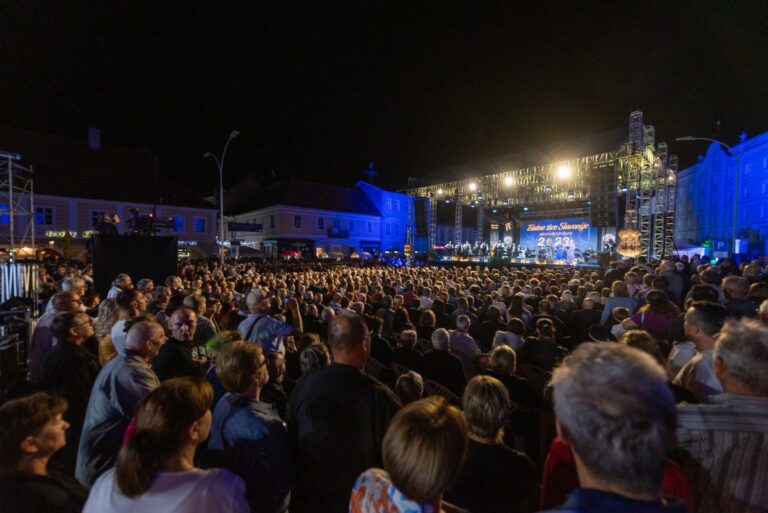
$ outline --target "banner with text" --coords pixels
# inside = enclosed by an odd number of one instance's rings
[[[597,229],[592,227],[589,218],[583,218],[549,219],[528,221],[524,219],[521,223],[520,245],[529,249],[540,248],[566,249],[572,247],[583,251],[587,249],[595,250],[597,246]]]

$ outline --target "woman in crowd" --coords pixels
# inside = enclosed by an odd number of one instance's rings
[[[112,328],[119,319],[120,314],[117,303],[114,299],[106,299],[100,303],[98,310],[98,315],[95,327],[95,335],[98,341],[99,349],[99,363],[103,366],[118,354],[112,342],[111,333]]]
[[[383,458],[385,470],[372,468],[362,473],[354,485],[350,499],[349,513],[428,513],[459,513],[459,509],[443,501],[443,495],[451,486],[458,475],[467,447],[467,423],[461,412],[440,397],[434,396],[411,403],[398,412],[393,418],[382,443]]]
[[[120,451],[115,467],[104,474],[96,481],[85,505],[84,513],[155,511],[181,513],[205,511],[211,513],[237,513],[250,511],[245,498],[245,485],[239,477],[223,469],[202,470],[195,467],[194,460],[197,447],[207,439],[211,427],[212,415],[210,409],[213,393],[210,385],[202,379],[179,378],[167,380],[144,398],[138,406],[135,434]]]
[[[419,321],[419,325],[416,329],[418,334],[418,338],[421,339],[430,340],[432,333],[436,328],[436,318],[434,312],[430,310],[426,310],[421,313]]]
[[[0,510],[4,513],[22,513],[45,512],[80,513],[88,494],[87,490],[71,476],[48,469],[48,460],[66,445],[66,431],[70,426],[63,418],[68,403],[61,397],[47,393],[39,392],[28,396],[7,402],[0,407]]]
[[[506,387],[498,380],[489,376],[476,376],[468,384],[463,397],[463,409],[469,428],[469,442],[466,459],[456,482],[446,494],[448,500],[475,513],[512,513],[526,510],[526,500],[534,497],[535,481],[533,464],[525,454],[513,450],[503,444],[504,428],[510,414],[510,401]]]
[[[670,301],[662,291],[652,290],[646,296],[646,300],[647,304],[640,308],[637,313],[621,322],[622,327],[626,330],[641,329],[647,331],[659,340],[666,340],[669,327],[673,324],[680,313],[679,309]]]
[[[620,307],[627,308],[631,314],[635,312],[638,303],[636,298],[630,296],[626,284],[622,281],[614,281],[611,288],[611,295],[609,296],[604,304],[604,308],[601,317],[601,324],[606,325],[606,323],[612,319],[611,313],[613,308]]]

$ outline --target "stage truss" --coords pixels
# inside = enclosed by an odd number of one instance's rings
[[[624,144],[612,150],[554,162],[513,169],[505,169],[464,179],[420,186],[410,186],[403,191],[411,196],[429,199],[429,249],[436,245],[437,203],[452,203],[454,207],[454,241],[460,241],[464,223],[463,207],[477,208],[477,233],[482,237],[486,209],[510,207],[522,210],[540,211],[550,206],[562,213],[566,209],[578,211],[585,205],[591,205],[593,196],[590,185],[590,171],[599,166],[612,166],[615,175],[616,195],[625,197],[624,225],[638,228],[641,232],[642,254],[653,259],[660,259],[670,255],[673,248],[675,189],[677,158],[669,155],[666,143],[655,144],[655,128],[644,124],[641,110],[630,113],[629,132]],[[590,207],[584,207],[588,216]]]
[[[34,184],[32,167],[26,167],[20,164],[21,156],[15,153],[0,151],[0,216],[7,217],[8,230],[0,229],[0,244],[7,245],[8,250],[7,254],[10,261],[16,260],[20,256],[19,249],[29,247],[34,251],[36,241],[35,226]],[[6,218],[1,221],[6,225]]]

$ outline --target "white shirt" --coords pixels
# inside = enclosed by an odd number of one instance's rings
[[[690,361],[697,353],[694,342],[690,341],[684,341],[682,342],[676,342],[673,346],[669,354],[667,362],[667,366],[670,372],[675,377],[688,361]]]
[[[84,506],[83,513],[141,513],[145,512],[172,513],[248,513],[250,509],[245,499],[245,486],[241,478],[224,469],[212,469],[208,470],[194,469],[190,471],[167,473],[156,473],[149,490],[140,496],[130,499],[120,493],[115,480],[115,472],[114,467],[102,475],[95,483]]]
[[[122,354],[125,344],[127,336],[127,332],[124,332],[126,320],[118,320],[113,326],[111,330],[111,337],[113,345],[118,354]]]
[[[710,403],[710,397],[724,393],[723,387],[715,373],[713,359],[713,350],[706,350],[699,353],[690,360],[680,371],[674,381],[675,384],[682,386],[694,394],[701,403]]]

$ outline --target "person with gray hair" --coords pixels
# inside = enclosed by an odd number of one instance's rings
[[[617,344],[584,343],[554,371],[553,380],[557,435],[573,450],[580,485],[556,511],[584,512],[629,511],[682,513],[686,509],[680,500],[659,498],[659,490],[668,456],[675,443],[676,411],[674,397],[667,386],[665,371],[651,356],[631,347]]]
[[[85,487],[90,487],[101,474],[114,465],[124,434],[140,400],[161,383],[148,362],[159,352],[166,339],[162,325],[152,321],[142,321],[133,325],[129,330],[126,338],[124,350],[100,371],[93,386],[87,408],[78,450],[75,476]]]
[[[677,434],[678,444],[685,454],[683,465],[689,476],[694,504],[693,513],[715,511],[729,513],[768,511],[768,490],[765,479],[768,474],[768,363],[768,327],[754,319],[727,322],[718,335],[714,350],[714,370],[726,393],[712,397],[710,405],[680,405],[678,412],[679,423]]]
[[[433,380],[446,387],[459,397],[463,394],[466,381],[462,360],[450,352],[450,337],[447,330],[441,328],[436,330],[432,333],[431,340],[433,349],[424,354],[422,364],[422,376],[426,379]]]
[[[758,306],[749,296],[750,284],[747,278],[740,276],[728,276],[723,281],[722,288],[726,301],[722,304],[737,317],[748,317],[752,318],[757,316],[757,310]]]
[[[456,319],[456,329],[450,332],[450,352],[461,359],[468,377],[475,374],[475,359],[481,352],[476,341],[469,333],[471,323],[470,318],[466,315],[459,315]]]

